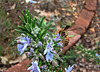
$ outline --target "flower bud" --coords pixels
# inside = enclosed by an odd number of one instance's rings
[[[99,54],[97,52],[95,56],[97,57]]]
[[[45,60],[44,56],[40,53],[37,55],[43,60]]]
[[[28,52],[27,55],[27,57],[30,57],[32,55],[31,52]]]
[[[30,52],[34,53],[33,52],[33,49],[31,47]]]
[[[40,40],[38,43],[39,48],[40,47],[42,47],[42,42]]]
[[[28,0],[26,0],[26,3],[30,3],[28,2],[33,3],[38,3],[36,1]]]

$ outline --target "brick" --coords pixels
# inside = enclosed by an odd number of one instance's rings
[[[89,4],[95,6],[97,5],[97,0],[86,0],[86,4],[88,5]]]
[[[27,60],[29,59],[27,59],[13,66],[5,71],[3,72],[29,72],[31,71],[27,71],[27,67],[28,69],[27,65],[30,65],[28,64],[32,62]]]
[[[95,11],[96,10],[96,6],[86,5],[85,4],[85,8],[88,10]]]
[[[95,11],[96,9],[97,4],[97,0],[86,0],[86,3],[85,8],[89,10]]]
[[[82,26],[74,24],[69,30],[68,28],[68,31],[72,31],[78,34],[81,34],[86,32],[86,28],[85,28]]]
[[[85,28],[89,28],[88,27],[90,23],[90,21],[85,19],[81,17],[78,17],[76,21],[75,20],[75,25],[77,25],[81,26]]]
[[[84,9],[80,12],[79,17],[85,18],[84,19],[89,21],[89,23],[92,19],[94,15],[94,12],[89,11],[85,9]]]

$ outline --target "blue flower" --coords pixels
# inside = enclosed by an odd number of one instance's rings
[[[28,2],[33,3],[38,3],[36,1],[30,0],[26,0],[26,3],[30,3]]]
[[[47,42],[46,48],[44,52],[44,55],[47,53],[53,52],[54,54],[55,52],[52,45],[53,45],[52,39],[50,43]]]
[[[67,70],[65,67],[65,72],[71,72],[74,66],[74,64],[71,68],[70,64]]]
[[[46,49],[45,48],[44,55],[46,54],[46,60],[47,60],[47,62],[49,62],[53,60],[53,54],[52,53],[55,53],[55,52],[52,45],[53,45],[53,41],[51,40],[51,42],[49,43],[47,42]],[[51,53],[51,52],[53,52]]]
[[[97,57],[99,54],[97,52],[95,56]]]
[[[27,69],[28,70],[32,70],[29,72],[40,72],[40,67],[39,69],[37,61],[33,62],[32,61],[32,66]]]
[[[63,47],[63,43],[61,42],[60,41],[60,46]]]
[[[33,53],[33,48],[32,49],[31,47],[30,52]]]
[[[33,53],[29,52],[27,53],[27,57],[29,57],[33,55],[31,54]]]
[[[53,54],[51,53],[47,53],[46,57],[46,61],[49,62],[51,62],[53,59]]]
[[[42,47],[42,42],[40,40],[38,43],[39,48],[40,47]]]
[[[41,66],[42,69],[45,69],[46,67],[46,65]]]
[[[63,47],[63,43],[61,42],[56,43],[59,45],[57,46]]]
[[[59,34],[58,32],[54,40],[57,41],[61,40]]]
[[[22,54],[29,44],[30,38],[27,37],[29,36],[25,37],[21,37],[19,40],[19,42],[22,44],[17,44],[17,48],[19,52],[20,50],[20,56]]]
[[[60,41],[60,39],[61,41],[60,36],[58,32],[54,40],[55,41]],[[61,42],[56,43],[59,44],[57,45],[63,47],[63,43]]]

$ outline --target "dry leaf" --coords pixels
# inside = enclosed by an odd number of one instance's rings
[[[22,1],[21,4],[24,4],[24,1]]]
[[[71,14],[70,13],[66,13],[67,16],[71,16]]]
[[[67,11],[65,10],[67,9],[63,8],[60,10]]]
[[[2,56],[0,57],[1,59],[1,63],[6,64],[7,60],[8,61],[7,57]]]
[[[14,4],[9,8],[12,9],[10,10],[15,9],[16,5],[17,4]]]
[[[47,17],[46,18],[46,19],[50,18],[48,17],[54,15],[54,12],[47,12],[36,9],[35,10],[36,12],[40,12],[40,14],[39,15]]]
[[[77,10],[76,9],[76,7],[73,7],[73,11]]]
[[[73,2],[71,1],[69,1],[69,4],[72,8],[73,6]]]
[[[54,15],[57,16],[60,14],[59,11],[55,10],[55,11]]]
[[[76,12],[72,15],[77,16],[78,16],[78,13]]]
[[[93,28],[88,29],[93,32],[95,32],[95,29]]]
[[[26,54],[23,54],[22,57],[18,57],[18,58],[14,60],[10,60],[9,63],[10,64],[14,63],[21,62],[25,59],[27,58]]]

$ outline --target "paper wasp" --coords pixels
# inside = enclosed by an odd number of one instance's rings
[[[64,46],[67,46],[69,42],[70,37],[68,37],[68,34],[66,28],[67,30],[67,26],[66,25],[65,29],[62,29],[58,31],[59,35],[65,39],[63,42],[64,42]]]

